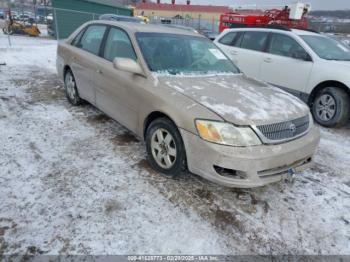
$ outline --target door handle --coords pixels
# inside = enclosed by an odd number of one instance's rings
[[[272,59],[270,58],[266,58],[265,57],[264,62],[269,63],[273,62],[272,61]]]
[[[238,52],[236,51],[231,51],[231,53],[230,51],[231,55],[238,55]]]
[[[103,74],[102,70],[98,69],[97,68],[96,73],[101,74]]]

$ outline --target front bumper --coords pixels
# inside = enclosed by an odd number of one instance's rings
[[[312,158],[319,143],[320,139],[320,134],[318,129],[313,127],[308,134],[298,139],[281,144],[275,145],[266,145],[247,147],[236,147],[220,145],[204,141],[198,136],[184,130],[180,130],[182,135],[186,149],[188,166],[190,172],[197,174],[211,181],[225,186],[232,187],[249,188],[263,186],[267,184],[279,181],[287,177],[290,170],[300,172],[308,168],[312,165]],[[217,168],[228,170],[232,170],[235,172],[231,174],[217,172]]]

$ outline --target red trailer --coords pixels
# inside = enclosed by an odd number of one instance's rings
[[[221,15],[220,19],[219,30],[220,34],[224,30],[228,28],[243,27],[251,27],[273,25],[277,25],[286,27],[290,28],[303,29],[308,29],[308,22],[306,16],[310,9],[310,5],[306,4],[297,3],[290,6],[287,6],[282,9],[260,10],[262,9],[250,10],[237,10]]]

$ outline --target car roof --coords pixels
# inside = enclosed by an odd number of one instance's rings
[[[141,18],[129,16],[120,15],[110,14],[104,14],[100,16],[99,15],[99,20],[112,21],[127,21],[125,20],[117,20],[120,19],[126,19],[132,21],[130,20],[139,21],[144,21]]]
[[[146,24],[117,21],[116,21],[95,20],[97,21],[93,21],[89,23],[92,24],[104,24],[108,25],[117,26],[131,33],[143,32],[150,33],[166,33],[184,35],[189,35],[191,36],[204,37],[199,34],[191,31],[179,28],[173,27],[168,27],[161,25]]]
[[[293,33],[300,36],[301,35],[319,35],[319,33],[307,30],[297,29],[283,29],[264,27],[243,27],[241,28],[236,28],[226,29],[228,32],[233,31],[263,31],[274,32],[278,32]]]
[[[319,33],[306,30],[292,29],[292,32],[298,35],[320,35]]]
[[[191,27],[181,26],[183,25],[171,24],[162,24],[159,26],[165,26],[167,27],[180,29],[190,31],[195,32],[197,31],[193,28]]]

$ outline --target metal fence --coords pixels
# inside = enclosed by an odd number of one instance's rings
[[[85,22],[93,20],[97,20],[101,14],[70,10],[57,8],[53,8],[53,18],[52,22],[48,21],[48,34],[58,39],[64,38]],[[179,25],[193,28],[197,30],[209,30],[215,33],[218,33],[219,25],[219,20],[191,19],[162,18],[160,17],[150,17],[150,24],[160,24],[169,23],[175,25]]]
[[[169,23],[171,24],[184,26],[193,28],[197,30],[209,30],[215,33],[218,33],[219,29],[219,20],[214,20],[216,19],[209,20],[198,18],[199,19],[187,18],[180,18],[182,19],[176,18],[172,18],[154,17],[150,17],[150,23],[155,24]]]
[[[80,26],[86,22],[93,20],[97,20],[99,18],[100,14],[86,12],[71,10],[57,8],[53,8],[53,21],[48,23],[48,34],[55,37],[57,39],[65,38],[71,34],[75,30]]]
[[[350,34],[350,23],[338,22],[325,22],[313,21],[309,21],[309,24],[310,28],[320,32],[330,33],[349,34]]]

